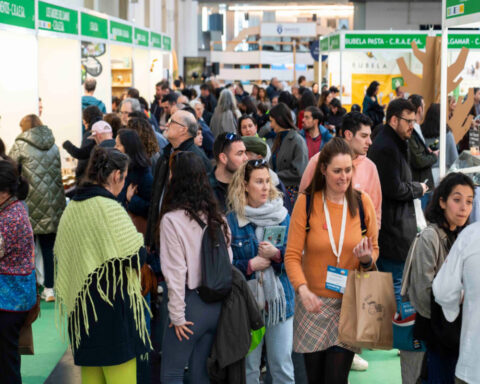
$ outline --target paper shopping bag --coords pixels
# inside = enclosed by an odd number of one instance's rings
[[[393,282],[391,273],[378,272],[379,271],[368,272],[350,271],[348,275],[346,288],[343,296],[339,326],[339,340],[344,343],[351,346],[358,347],[382,349],[392,349],[393,339],[392,319],[395,313],[396,305],[393,287]]]

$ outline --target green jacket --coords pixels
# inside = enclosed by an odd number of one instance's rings
[[[9,155],[22,166],[22,176],[28,180],[29,186],[29,192],[26,200],[29,210],[29,215],[34,234],[43,234],[56,233],[59,221],[66,204],[61,173],[61,163],[59,149],[55,144],[55,140],[51,130],[46,126],[39,126],[22,133],[16,138],[15,142],[10,151]]]

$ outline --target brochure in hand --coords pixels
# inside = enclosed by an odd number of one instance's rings
[[[286,232],[286,226],[267,226],[269,227],[265,227],[263,240],[269,242],[276,247],[281,246],[283,246],[285,240]]]

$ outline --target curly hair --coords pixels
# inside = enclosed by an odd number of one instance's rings
[[[151,125],[147,119],[141,118],[132,118],[128,121],[127,128],[131,129],[137,132],[144,147],[147,155],[150,158],[160,150],[157,140]]]
[[[248,183],[254,170],[263,169],[270,171],[267,163],[260,160],[250,160],[244,164],[236,171],[230,184],[228,190],[227,205],[230,210],[236,213],[239,217],[244,218],[245,216],[245,207],[248,205],[247,200],[246,183]],[[273,200],[281,196],[281,194],[273,184],[270,177],[270,185],[268,199]]]
[[[160,215],[157,230],[159,230],[159,225],[161,220],[166,213],[177,210],[185,210],[188,216],[192,218],[205,216],[207,219],[207,223],[210,235],[215,238],[216,229],[220,226],[226,238],[229,239],[228,230],[228,226],[222,215],[220,207],[215,196],[204,167],[200,157],[194,153],[180,151],[172,153],[170,167],[172,176],[167,188]]]

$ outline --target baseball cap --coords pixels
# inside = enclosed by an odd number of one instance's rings
[[[113,132],[111,126],[105,121],[101,120],[93,124],[91,131],[92,131],[92,136],[94,136],[98,134],[111,133]]]

